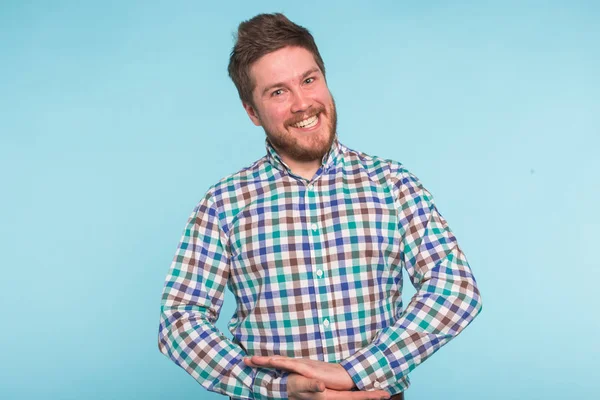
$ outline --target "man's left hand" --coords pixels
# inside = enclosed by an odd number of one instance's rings
[[[327,388],[336,390],[347,391],[355,388],[355,384],[348,373],[341,365],[337,364],[302,358],[290,358],[282,356],[251,356],[243,359],[247,366],[255,367],[277,369],[299,374],[307,378],[316,378],[323,382]]]

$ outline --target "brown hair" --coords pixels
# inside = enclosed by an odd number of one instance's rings
[[[250,66],[264,55],[288,46],[296,46],[304,48],[311,52],[317,64],[325,77],[325,67],[313,37],[307,29],[292,22],[280,12],[271,14],[260,14],[247,21],[240,23],[235,44],[232,50],[228,67],[228,72],[238,91],[241,101],[253,105],[252,94],[255,85],[250,76]]]

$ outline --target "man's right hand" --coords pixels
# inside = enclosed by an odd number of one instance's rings
[[[307,378],[299,374],[293,373],[289,373],[287,382],[288,400],[386,400],[390,398],[390,394],[382,390],[372,391],[339,391],[326,388],[325,384],[317,379],[313,378]]]

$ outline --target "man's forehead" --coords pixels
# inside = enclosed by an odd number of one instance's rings
[[[276,81],[285,81],[299,79],[309,72],[316,72],[321,71],[311,52],[301,47],[284,47],[273,52],[266,54],[253,63],[250,68],[250,75],[255,87],[258,86],[269,85]]]

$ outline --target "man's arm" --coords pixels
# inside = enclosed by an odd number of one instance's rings
[[[431,195],[411,173],[399,167],[394,179],[399,217],[398,226],[401,236],[401,261],[406,269],[417,292],[395,323],[381,330],[371,343],[340,363],[350,375],[358,388],[364,390],[387,387],[406,375],[463,330],[481,310],[482,304],[475,280],[465,257],[446,222],[436,209]]]
[[[230,396],[239,399],[268,399],[286,398],[287,373],[281,374],[263,369],[257,370],[244,364],[243,359],[246,355],[242,349],[216,329],[214,325],[218,317],[229,275],[229,260],[225,246],[226,240],[219,222],[217,208],[208,194],[196,208],[189,219],[166,280],[162,297],[161,317],[159,331],[159,350],[190,374],[207,390]]]

